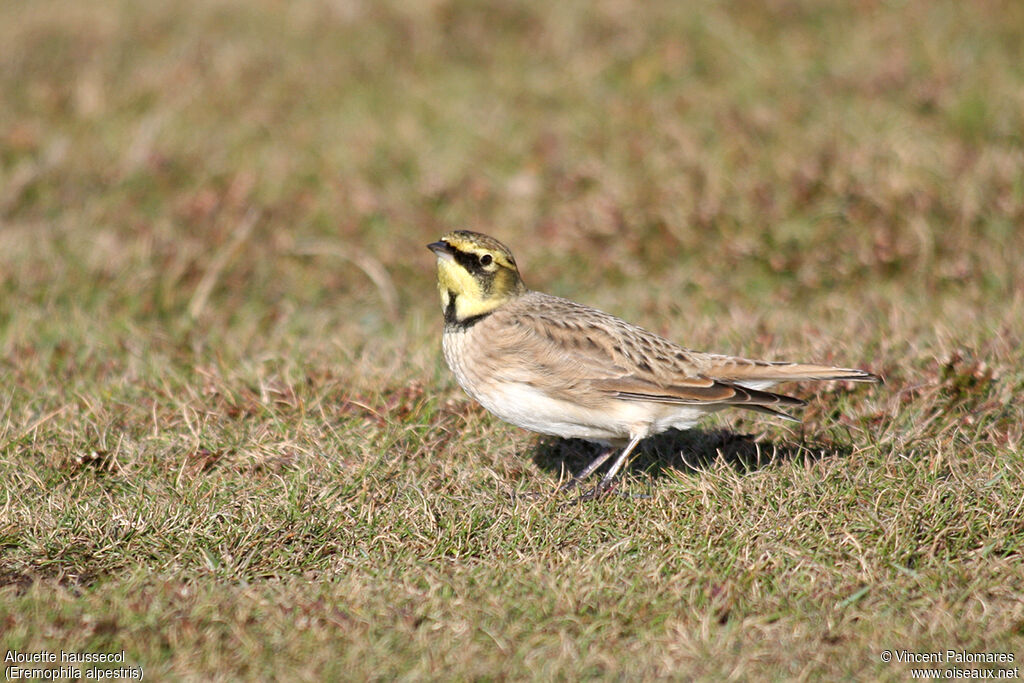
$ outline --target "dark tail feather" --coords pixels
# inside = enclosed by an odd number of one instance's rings
[[[756,412],[766,414],[793,422],[800,423],[800,419],[781,411],[761,405],[752,405],[736,404],[737,407]]]

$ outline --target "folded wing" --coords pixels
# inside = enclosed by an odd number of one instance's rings
[[[686,405],[729,405],[794,419],[777,409],[806,405],[800,399],[763,390],[779,382],[821,380],[879,381],[878,376],[859,370],[808,364],[756,361],[736,357],[695,352],[606,313],[556,297],[532,292],[525,297],[531,300],[511,317],[516,330],[498,343],[509,353],[514,353],[516,348],[530,350],[521,355],[523,362],[531,364],[530,373],[543,373],[550,367],[553,380],[556,367],[565,381],[545,383],[553,396],[581,401],[592,395],[629,400]]]

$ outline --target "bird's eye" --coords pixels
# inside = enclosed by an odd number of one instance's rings
[[[480,265],[487,266],[491,264],[493,260],[492,256],[489,254],[485,254],[480,257]]]

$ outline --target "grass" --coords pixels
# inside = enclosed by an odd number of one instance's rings
[[[0,650],[124,652],[154,680],[474,678],[906,679],[910,666],[880,661],[882,650],[1007,652],[1024,659],[1023,355],[1024,145],[1024,11],[1019,3],[603,3],[115,2],[0,4],[0,515]],[[626,474],[623,489],[651,497],[578,505],[546,492],[594,452],[587,444],[541,439],[493,419],[462,394],[439,357],[440,319],[427,243],[456,225],[492,233],[513,247],[529,285],[608,309],[694,348],[865,367],[886,376],[884,387],[794,387],[811,402],[798,426],[737,414],[709,420],[703,430],[653,439]]]

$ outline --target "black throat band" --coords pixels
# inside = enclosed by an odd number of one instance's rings
[[[470,328],[491,314],[491,312],[487,312],[476,315],[460,320],[457,318],[456,309],[456,301],[457,295],[448,289],[448,302],[444,312],[444,320],[446,328],[453,328],[462,331]]]

